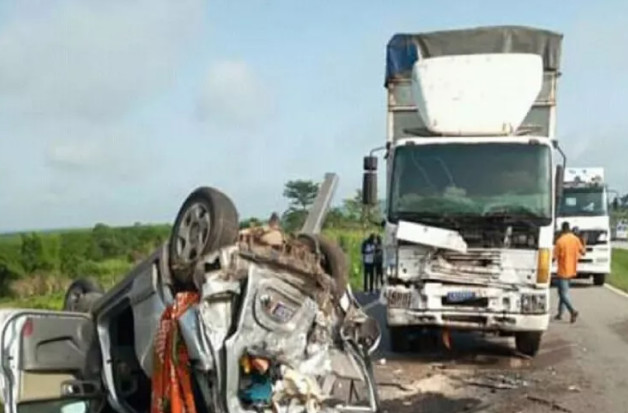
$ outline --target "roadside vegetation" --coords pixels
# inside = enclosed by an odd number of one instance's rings
[[[616,249],[612,249],[612,265],[611,274],[608,280],[609,283],[615,287],[620,289],[628,293],[628,250]]]
[[[117,282],[136,264],[141,261],[169,238],[171,226],[167,224],[157,225],[145,225],[138,223],[128,227],[111,227],[100,223],[89,229],[81,229],[8,234],[0,234],[0,307],[25,307],[45,309],[61,309],[65,290],[73,279],[87,276],[97,280],[107,289]],[[325,235],[337,241],[347,254],[351,264],[350,279],[354,287],[361,286],[361,271],[360,248],[361,242],[368,234],[380,230],[375,223],[381,220],[379,209],[364,211],[361,204],[361,193],[357,190],[355,196],[329,211],[324,230]],[[319,186],[313,181],[295,180],[286,183],[283,195],[289,202],[289,207],[282,215],[283,227],[290,232],[295,231],[302,225]],[[270,215],[270,210],[267,217],[249,218],[241,221],[241,227],[263,224]]]

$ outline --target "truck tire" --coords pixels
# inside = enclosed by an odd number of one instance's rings
[[[299,234],[297,238],[299,241],[309,246],[314,253],[318,248],[323,258],[322,267],[334,280],[336,285],[334,292],[335,297],[338,299],[345,293],[349,279],[349,269],[347,257],[341,247],[333,241],[319,234]]]
[[[517,351],[528,356],[533,357],[539,352],[542,336],[542,332],[519,332],[515,334],[515,342]]]
[[[194,268],[204,255],[237,242],[239,227],[237,209],[229,197],[217,189],[209,187],[199,187],[188,196],[180,208],[176,217],[169,242],[169,263],[174,279],[184,286],[192,286]]]
[[[394,326],[396,327],[389,326],[388,329],[389,333],[390,347],[393,352],[398,353],[407,353],[410,349],[410,339],[408,335],[408,329],[405,327]]]
[[[63,311],[84,312],[89,312],[92,306],[87,304],[90,300],[94,302],[104,294],[104,290],[98,282],[90,278],[81,278],[72,282],[66,291],[63,304]],[[86,299],[87,295],[91,298]]]
[[[595,286],[602,286],[605,284],[606,274],[594,274],[593,277],[593,282]]]

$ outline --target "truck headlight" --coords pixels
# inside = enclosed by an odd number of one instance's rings
[[[397,248],[388,248],[385,252],[384,262],[385,274],[386,277],[397,277]]]
[[[521,313],[526,314],[542,314],[546,312],[547,308],[547,296],[544,294],[522,294],[521,299]]]
[[[597,241],[600,242],[606,242],[608,239],[608,233],[606,232],[602,232],[598,237]]]
[[[549,249],[545,248],[538,249],[537,266],[537,284],[544,284],[548,283],[550,279],[551,263],[551,254]]]

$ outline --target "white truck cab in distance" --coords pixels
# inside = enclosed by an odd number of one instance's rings
[[[382,293],[393,348],[398,351],[409,350],[410,336],[427,328],[473,330],[515,335],[518,350],[529,355],[535,355],[549,322],[549,287],[555,220],[556,198],[562,187],[562,166],[557,159],[555,133],[555,103],[562,34],[525,27],[506,26],[412,34],[396,34],[388,44],[386,86],[388,93],[388,128],[385,148],[387,208],[384,243],[386,283]],[[373,205],[377,199],[376,180],[377,158],[372,154],[364,159],[363,203]]]
[[[595,285],[602,286],[605,282],[606,276],[611,272],[611,238],[608,191],[604,178],[604,169],[600,167],[570,167],[565,169],[564,176],[563,194],[558,210],[557,227],[559,231],[563,222],[568,222],[571,228],[576,230],[585,245],[586,253],[579,259],[577,278],[592,278]],[[556,269],[554,264],[553,273]]]

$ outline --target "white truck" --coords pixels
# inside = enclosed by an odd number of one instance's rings
[[[557,228],[560,229],[563,222],[568,222],[571,228],[576,228],[586,247],[586,254],[579,259],[577,278],[592,278],[594,284],[600,286],[604,284],[607,275],[611,270],[611,247],[610,220],[608,206],[608,191],[604,178],[604,169],[600,167],[592,168],[581,168],[571,167],[564,170],[564,190],[557,217]],[[555,263],[552,271],[555,273]]]
[[[385,87],[388,95],[386,147],[375,149],[364,160],[363,199],[364,205],[374,205],[377,198],[377,149],[385,150],[386,170],[386,211],[384,250],[386,282],[381,298],[386,305],[387,323],[394,351],[410,350],[411,336],[426,329],[462,329],[514,335],[517,349],[528,355],[536,355],[549,321],[549,288],[557,199],[561,193],[563,168],[555,135],[556,93],[562,38],[562,34],[525,27],[501,26],[415,34],[396,34],[388,43]]]

